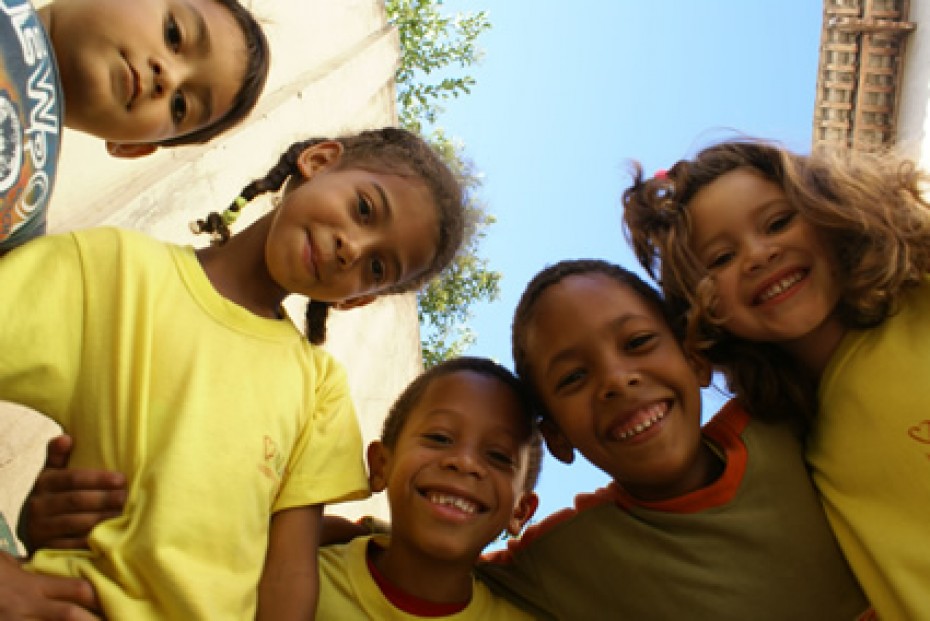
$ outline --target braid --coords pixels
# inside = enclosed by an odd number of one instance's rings
[[[321,345],[325,341],[326,331],[326,321],[328,313],[330,307],[330,303],[316,300],[310,300],[307,306],[306,313],[306,326],[307,338],[309,342],[315,345]]]
[[[320,137],[293,143],[280,157],[277,163],[268,171],[264,177],[254,180],[243,188],[235,199],[223,213],[211,212],[204,219],[191,222],[191,229],[194,234],[211,233],[211,243],[218,245],[227,242],[231,234],[229,227],[236,221],[240,214],[241,209],[257,196],[270,192],[276,192],[284,185],[285,181],[293,175],[298,174],[298,163],[301,153],[309,147],[325,140]]]

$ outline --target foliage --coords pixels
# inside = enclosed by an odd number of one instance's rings
[[[448,16],[439,12],[443,0],[387,0],[385,4],[389,20],[398,28],[401,50],[400,64],[395,76],[400,123],[404,126],[423,135],[425,126],[431,128],[427,138],[464,182],[471,227],[466,244],[450,267],[437,279],[427,285],[418,295],[418,310],[421,329],[421,344],[424,365],[428,368],[446,359],[464,353],[476,338],[468,323],[473,303],[481,300],[492,301],[499,297],[501,273],[488,269],[487,261],[478,255],[479,245],[494,220],[477,196],[482,182],[471,161],[466,158],[462,144],[450,139],[435,123],[443,110],[442,102],[470,93],[475,81],[470,75],[450,76],[452,68],[466,69],[480,61],[481,53],[475,42],[479,35],[490,27],[486,11]]]
[[[400,39],[401,57],[395,76],[400,121],[403,126],[421,133],[424,124],[433,126],[442,110],[441,102],[470,93],[476,81],[470,76],[449,76],[449,69],[456,66],[462,70],[481,61],[481,52],[475,43],[479,35],[490,27],[487,12],[461,13],[452,16],[444,15],[439,11],[443,0],[387,0],[385,5],[389,21],[397,27]]]

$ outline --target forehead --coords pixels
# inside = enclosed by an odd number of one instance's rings
[[[696,192],[687,206],[695,216],[695,225],[701,224],[704,219],[709,224],[716,223],[719,212],[735,209],[742,210],[785,198],[785,193],[779,185],[754,169],[745,167],[735,169],[722,175]],[[702,218],[698,216],[714,213],[715,218]]]
[[[622,325],[635,321],[648,321],[660,329],[669,330],[664,319],[657,309],[629,286],[602,274],[593,273],[569,276],[547,289],[539,298],[527,328],[527,352],[536,362],[545,364],[552,358],[567,348],[575,347],[587,342],[598,343],[604,335]]]
[[[480,433],[502,433],[519,438],[527,436],[529,432],[529,424],[520,402],[513,390],[499,379],[472,371],[462,370],[439,376],[430,381],[419,401],[410,412],[405,429],[412,429],[440,418],[449,420]]]

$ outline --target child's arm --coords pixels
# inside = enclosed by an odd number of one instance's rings
[[[348,543],[358,537],[376,534],[391,534],[391,526],[389,522],[370,516],[363,517],[356,521],[352,521],[338,515],[323,515],[320,539],[320,546]]]
[[[259,586],[258,599],[257,621],[288,620],[308,621],[314,619],[318,597],[319,585],[317,558],[323,510],[322,504],[283,510],[273,514],[271,521],[268,550]]]

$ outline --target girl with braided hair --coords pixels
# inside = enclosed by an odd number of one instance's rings
[[[388,294],[415,290],[448,264],[461,244],[464,228],[461,189],[445,165],[425,142],[404,129],[387,128],[374,132],[364,132],[332,141],[316,138],[295,143],[285,151],[265,176],[250,183],[223,213],[213,212],[191,224],[194,233],[211,233],[213,246],[221,246],[231,239],[230,225],[238,218],[242,208],[259,195],[285,188],[281,206],[259,222],[259,238],[266,230],[286,226],[290,220],[288,202],[302,200],[302,185],[313,173],[308,163],[326,163],[327,158],[336,157],[335,166],[391,175],[411,181],[418,178],[426,191],[433,196],[438,223],[435,252],[421,272],[412,274],[405,280],[399,272],[398,256],[373,256],[358,264],[364,271],[356,273],[361,295],[340,296],[340,291],[317,291],[307,306],[307,336],[311,343],[320,344],[325,340],[325,323],[329,308],[346,309],[366,304],[375,299],[374,288]],[[288,257],[293,260],[323,261],[322,269],[331,271],[347,264],[359,249],[353,240],[335,234],[328,246],[321,239],[315,248],[311,247],[309,257]],[[393,218],[392,207],[377,184],[355,198],[356,217],[377,230],[379,217]],[[272,254],[280,261],[283,250]],[[321,265],[314,265],[313,272],[319,272]],[[212,256],[213,251],[206,250],[204,256]],[[314,241],[308,231],[310,245]],[[409,240],[419,239],[415,234]]]
[[[796,416],[810,425],[805,456],[842,549],[881,619],[927,619],[927,578],[930,566],[925,549],[913,543],[923,539],[930,502],[930,393],[925,388],[930,376],[930,205],[922,194],[930,175],[896,154],[816,153],[805,157],[762,141],[740,140],[712,146],[648,180],[637,167],[633,185],[624,193],[625,225],[639,260],[660,282],[668,300],[685,316],[690,344],[705,353],[726,375],[730,388],[752,414],[774,418]]]
[[[76,438],[72,465],[121,471],[129,484],[125,513],[94,528],[87,541],[91,551],[41,550],[31,560],[31,568],[45,574],[86,577],[93,585],[107,619],[312,619],[316,601],[316,549],[323,505],[368,495],[360,437],[343,369],[285,318],[281,303],[292,292],[343,310],[366,304],[379,295],[412,290],[447,265],[462,241],[464,225],[463,193],[452,173],[420,138],[403,130],[387,128],[333,140],[310,140],[290,147],[266,177],[246,187],[236,209],[257,194],[287,185],[279,206],[233,237],[215,215],[199,227],[218,233],[221,243],[199,250],[159,242],[135,232],[99,228],[40,239],[12,251],[0,264],[5,293],[0,300],[0,399],[22,403],[51,416]],[[45,267],[52,285],[35,286],[30,275]],[[322,342],[321,325],[311,325],[310,339]]]

